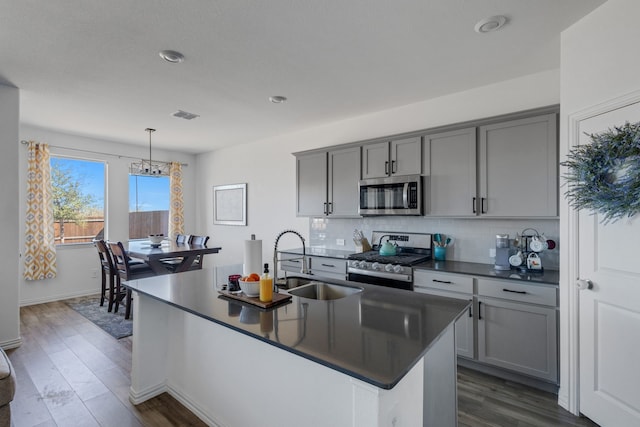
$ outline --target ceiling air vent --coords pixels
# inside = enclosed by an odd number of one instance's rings
[[[199,114],[190,113],[182,110],[179,110],[171,114],[173,117],[186,119],[187,120],[191,120],[201,116],[197,115]]]

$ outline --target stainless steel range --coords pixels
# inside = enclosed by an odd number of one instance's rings
[[[348,270],[348,279],[351,281],[374,284],[384,286],[409,290],[413,290],[413,270],[412,266],[430,259],[432,246],[431,234],[390,232],[374,231],[372,237],[373,246],[371,251],[349,255]],[[389,243],[395,246],[395,255],[381,255],[380,250],[382,246],[382,253],[388,253]]]

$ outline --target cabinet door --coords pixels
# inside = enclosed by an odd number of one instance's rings
[[[424,136],[423,163],[425,177],[425,201],[430,201],[424,205],[428,206],[427,214],[435,216],[453,216],[460,217],[477,215],[476,204],[476,127]]]
[[[557,189],[558,185],[558,163],[557,159],[558,141],[556,114],[548,114],[539,116],[480,127],[479,167],[480,173],[480,210],[482,215],[497,217],[554,217],[558,215]]]
[[[498,300],[480,297],[478,301],[478,361],[519,372],[528,375],[553,382],[558,384],[557,351],[557,314],[554,308]]]
[[[456,352],[457,356],[473,359],[474,355],[474,323],[472,307],[469,307],[468,311],[455,322],[456,348]],[[438,289],[434,289],[422,286],[414,282],[414,291],[421,293],[458,299],[467,300],[472,302],[472,296],[459,293],[442,291]]]
[[[314,153],[301,155],[296,158],[297,166],[297,207],[296,211],[298,216],[323,216],[326,214],[327,192],[327,152]]]
[[[422,174],[422,164],[421,151],[422,147],[421,142],[421,137],[413,137],[404,139],[391,141],[390,174],[401,176],[403,175]]]
[[[358,204],[359,200],[358,187],[358,182],[360,178],[361,162],[360,147],[354,147],[346,149],[331,151],[328,154],[328,212],[330,216],[337,217],[358,217]]]
[[[362,179],[385,177],[389,175],[389,142],[384,142],[367,144],[362,147],[363,164],[362,167]]]

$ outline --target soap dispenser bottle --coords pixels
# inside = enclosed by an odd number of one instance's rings
[[[261,302],[271,302],[273,298],[273,278],[269,274],[268,263],[264,263],[264,272],[260,279],[260,291],[259,298]]]

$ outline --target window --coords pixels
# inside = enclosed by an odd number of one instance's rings
[[[170,196],[170,178],[167,176],[153,176],[137,175],[131,174],[129,177],[129,239],[136,239],[146,238],[150,234],[161,234],[168,235],[169,204]]]
[[[103,238],[105,223],[105,162],[52,156],[50,162],[54,217],[54,236],[57,245],[64,245],[90,242],[95,238]]]

